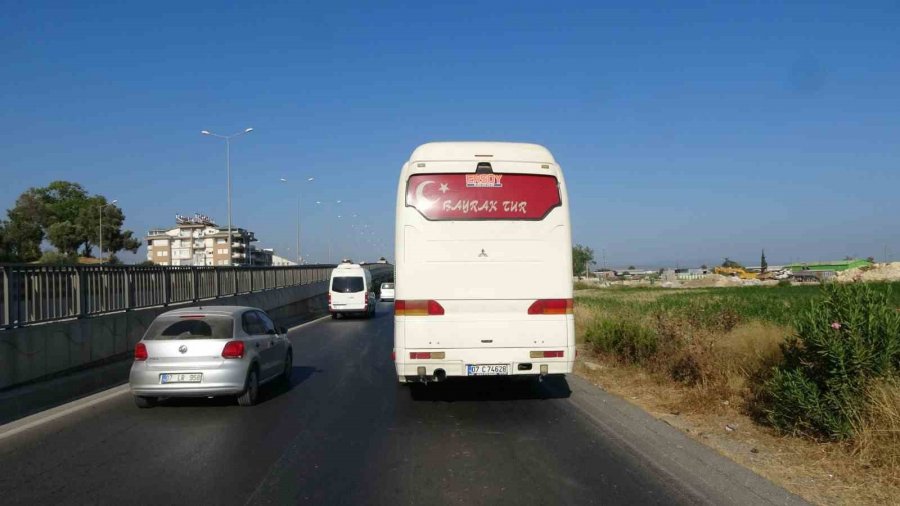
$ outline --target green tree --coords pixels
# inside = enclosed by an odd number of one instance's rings
[[[30,262],[38,259],[41,255],[40,245],[45,236],[41,226],[35,219],[43,209],[41,202],[34,195],[23,194],[18,198],[14,207],[7,212],[9,220],[4,223],[3,230],[4,241],[6,245],[7,261],[22,262]]]
[[[102,212],[102,242],[103,252],[99,252],[99,256],[103,256],[104,252],[112,254],[122,250],[136,252],[141,242],[133,236],[133,232],[129,230],[122,230],[125,218],[124,214],[118,206],[108,204],[106,198],[101,196],[91,197],[90,205],[79,217],[79,224],[88,231],[86,235],[88,239],[85,243],[86,248],[89,253],[93,245],[100,246],[100,216]]]
[[[60,221],[50,225],[47,230],[47,238],[56,248],[63,255],[71,256],[76,254],[83,241],[83,234],[81,229],[69,221]]]
[[[3,228],[3,243],[0,255],[6,255],[12,261],[32,261],[41,257],[40,245],[46,238],[62,255],[74,257],[80,253],[86,256],[92,256],[93,246],[99,243],[101,232],[99,226],[101,212],[103,219],[103,249],[111,254],[124,250],[135,252],[140,244],[131,230],[122,230],[125,218],[121,209],[114,205],[109,205],[105,197],[98,195],[91,196],[80,184],[64,181],[55,181],[44,187],[27,189],[17,200],[14,207],[7,212],[9,220]]]
[[[4,220],[0,220],[0,262],[10,262],[15,260],[15,257],[12,251],[12,245],[8,239],[7,224]]]
[[[768,267],[764,250],[763,248],[761,255],[761,263],[760,261],[761,272],[766,272]]]
[[[589,263],[593,261],[594,257],[594,251],[589,247],[581,245],[575,245],[573,248],[573,274],[578,275],[584,275]]]
[[[628,265],[628,270],[636,270],[636,267],[634,265],[630,265],[629,267]]]

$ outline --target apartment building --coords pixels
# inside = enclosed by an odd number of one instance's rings
[[[147,246],[147,259],[155,264],[177,266],[216,266],[271,265],[271,255],[259,254],[259,250],[251,244],[257,240],[252,232],[242,228],[232,228],[232,240],[229,245],[227,227],[220,227],[205,215],[197,214],[191,217],[176,215],[176,224],[175,228],[150,230],[145,239]]]

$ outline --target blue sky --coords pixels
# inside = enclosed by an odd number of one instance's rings
[[[226,134],[252,126],[256,131],[233,142],[234,224],[255,230],[261,244],[292,256],[296,241],[296,190],[278,181],[317,178],[304,187],[304,251],[315,260],[325,260],[329,236],[336,254],[368,259],[392,252],[393,205],[399,167],[417,144],[433,140],[501,140],[539,142],[551,149],[565,170],[570,193],[575,241],[605,252],[609,265],[718,262],[726,256],[754,264],[765,247],[770,263],[890,254],[900,260],[900,5],[896,2],[795,3],[761,2],[640,3],[570,2],[412,2],[378,6],[340,2],[131,3],[6,1],[0,23],[0,120],[5,127],[0,142],[0,207],[8,209],[23,190],[59,179],[72,180],[121,203],[129,227],[141,236],[151,227],[172,225],[175,214],[204,213],[226,223],[224,145],[199,133],[202,128]],[[364,224],[375,231],[370,242],[353,231]],[[344,202],[325,210],[313,200]]]

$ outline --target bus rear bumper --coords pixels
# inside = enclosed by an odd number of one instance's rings
[[[437,375],[448,377],[473,377],[492,374],[472,374],[468,365],[506,365],[506,373],[499,376],[560,375],[572,373],[575,355],[575,347],[565,347],[563,358],[531,358],[532,349],[459,349],[443,350],[445,356],[441,359],[410,359],[410,352],[428,352],[432,350],[396,350],[397,361],[396,368],[398,377],[403,383],[405,379],[424,377],[430,380]]]

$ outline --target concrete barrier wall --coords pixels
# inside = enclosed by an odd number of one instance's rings
[[[55,322],[0,331],[0,390],[52,376],[128,357],[154,318],[163,312],[179,307],[225,305],[251,306],[265,310],[281,325],[287,325],[310,314],[327,311],[326,282],[312,284],[203,301],[199,304],[183,304],[149,308],[80,319]]]

